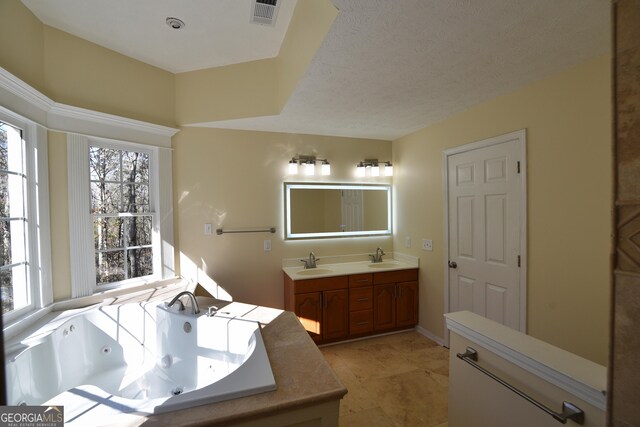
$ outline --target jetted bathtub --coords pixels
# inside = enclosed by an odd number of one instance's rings
[[[55,320],[19,342],[6,348],[6,364],[9,405],[64,405],[66,422],[72,422],[80,417],[105,420],[106,416],[127,413],[144,415],[169,411],[246,396],[275,389],[276,385],[262,338],[259,323],[219,313],[209,317],[204,313],[193,315],[189,309],[178,311],[179,303],[170,308],[163,303],[129,304],[97,307]]]

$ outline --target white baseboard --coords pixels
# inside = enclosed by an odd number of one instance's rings
[[[444,339],[436,335],[430,331],[418,325],[415,328],[416,332],[435,342],[441,346],[445,346],[445,342]]]

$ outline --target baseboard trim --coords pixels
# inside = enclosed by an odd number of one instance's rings
[[[318,348],[328,347],[330,346],[354,342],[375,338],[406,332],[414,330],[412,327],[407,329],[396,330],[392,331],[373,335],[369,335],[351,339],[335,341],[336,342],[325,343],[317,345]]]
[[[441,346],[445,346],[445,342],[444,339],[436,335],[430,331],[418,325],[415,328],[416,332],[435,342]]]

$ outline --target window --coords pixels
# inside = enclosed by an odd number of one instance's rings
[[[96,285],[100,286],[117,283],[130,279],[153,275],[153,247],[152,243],[154,215],[150,197],[150,177],[151,161],[150,154],[141,150],[133,151],[91,144],[89,148],[90,204],[93,226],[93,235],[95,254]]]
[[[70,238],[71,298],[87,296],[115,288],[137,286],[175,276],[173,264],[171,174],[171,150],[155,146],[77,134],[68,133],[67,138]]]
[[[25,169],[25,150],[22,130],[7,123],[0,121],[0,277],[2,304],[2,314],[31,305],[28,282],[27,255],[27,222],[25,204],[27,187]]]
[[[7,324],[38,308],[43,307],[52,302],[48,193],[48,155],[45,129],[38,125],[0,106],[0,292],[3,321]]]

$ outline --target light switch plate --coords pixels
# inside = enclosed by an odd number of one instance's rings
[[[266,239],[265,241],[264,239],[263,245],[264,251],[267,252],[271,251],[272,247],[272,243],[270,239]]]
[[[204,234],[207,235],[212,235],[212,224],[210,223],[205,223],[204,226]]]
[[[433,249],[433,243],[431,239],[423,239],[422,242],[422,246],[423,250],[428,251],[432,251]]]
[[[411,246],[411,238],[410,236],[406,236],[405,239],[405,246],[406,248],[410,248]]]

